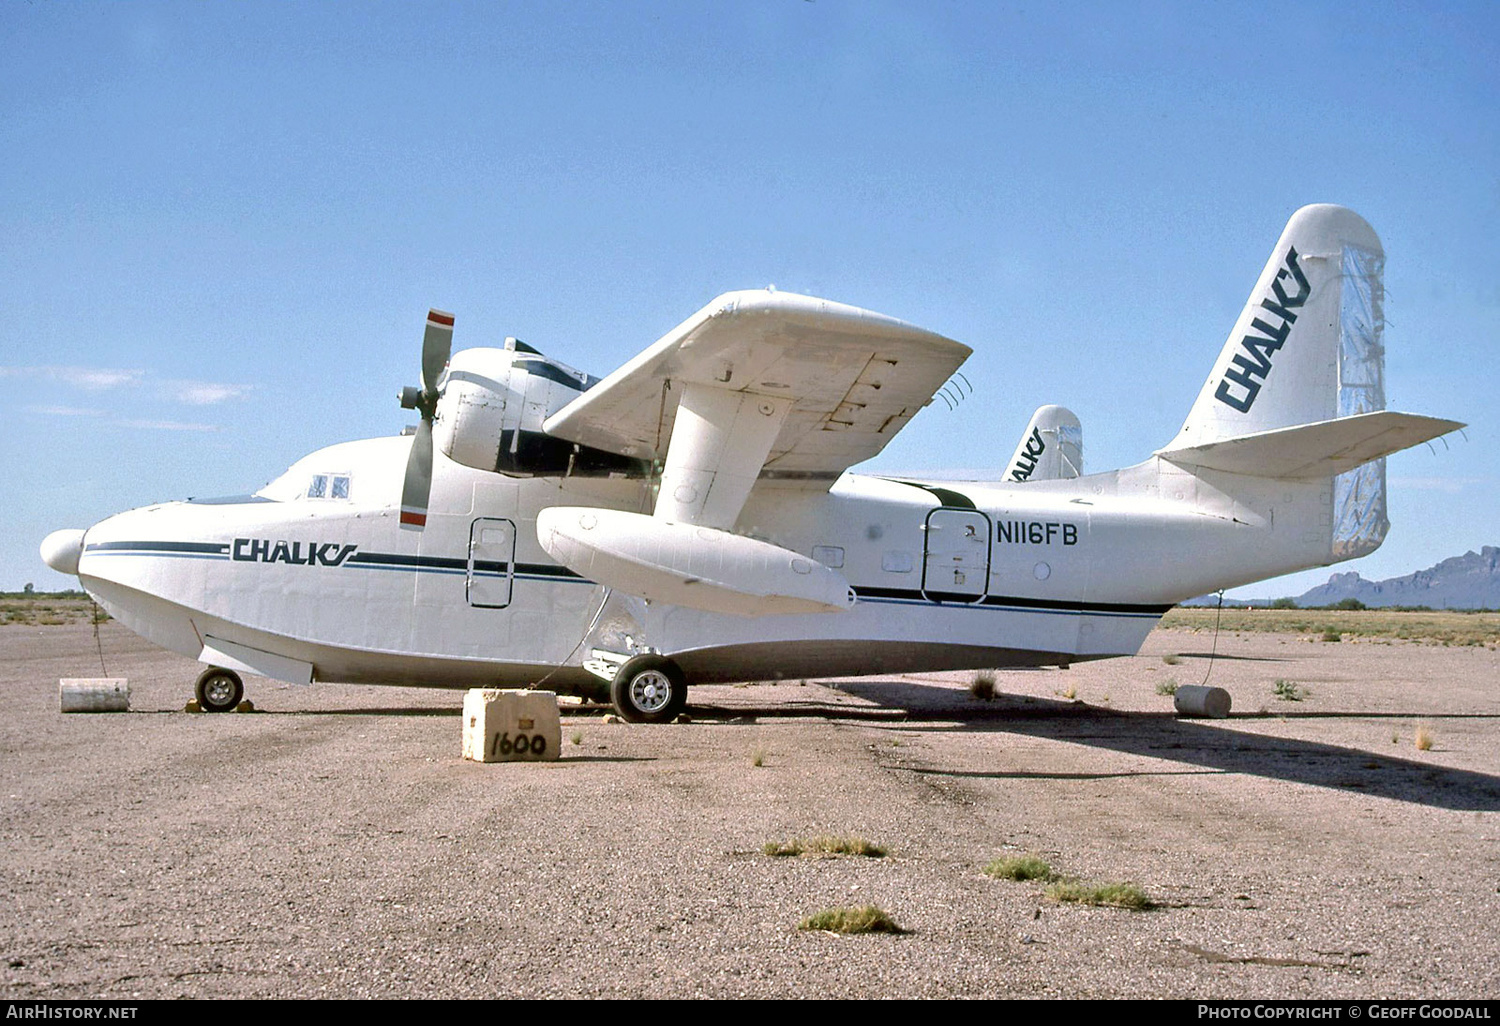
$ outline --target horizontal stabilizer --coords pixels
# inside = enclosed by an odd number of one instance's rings
[[[1381,411],[1253,433],[1196,446],[1158,451],[1155,455],[1180,466],[1202,468],[1257,477],[1285,479],[1314,479],[1340,474],[1371,461],[1440,436],[1465,426],[1461,422],[1391,411]]]

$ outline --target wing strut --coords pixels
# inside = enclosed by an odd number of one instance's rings
[[[793,405],[792,400],[689,383],[685,386],[676,414],[654,515],[659,520],[731,530]]]

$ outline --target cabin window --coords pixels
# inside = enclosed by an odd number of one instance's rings
[[[913,571],[915,562],[912,554],[908,552],[893,551],[884,554],[882,560],[882,569],[888,572],[908,573]]]
[[[819,545],[812,548],[811,554],[814,559],[828,567],[837,569],[843,567],[844,563],[845,552],[843,548],[837,546]]]

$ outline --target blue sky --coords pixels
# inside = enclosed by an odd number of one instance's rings
[[[1343,202],[1373,223],[1387,247],[1388,405],[1469,422],[1468,434],[1390,459],[1392,535],[1376,555],[1340,567],[1380,579],[1500,540],[1495,350],[1500,329],[1500,5],[1478,4],[943,4],[779,0],[759,3],[0,4],[0,452],[6,528],[0,536],[0,589],[69,587],[36,554],[45,533],[162,499],[253,491],[307,451],[344,439],[394,433],[409,420],[394,393],[417,378],[422,323],[429,305],[456,313],[458,348],[518,337],[577,367],[606,374],[721,291],[770,284],[879,310],[968,342],[974,395],[955,411],[929,406],[868,470],[998,470],[1036,405],[1061,402],[1082,418],[1089,471],[1135,463],[1174,437],[1287,217],[1306,202]],[[1321,569],[1238,594],[1295,594],[1328,577]]]

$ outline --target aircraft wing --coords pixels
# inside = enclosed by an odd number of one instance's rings
[[[972,351],[965,345],[898,320],[863,309],[796,294],[757,290],[723,294],[544,422],[549,435],[629,456],[650,459],[666,457],[682,397],[691,391],[701,397],[729,393],[774,405],[779,426],[760,465],[735,468],[762,477],[816,482],[825,489],[845,469],[876,455],[930,399]]]

